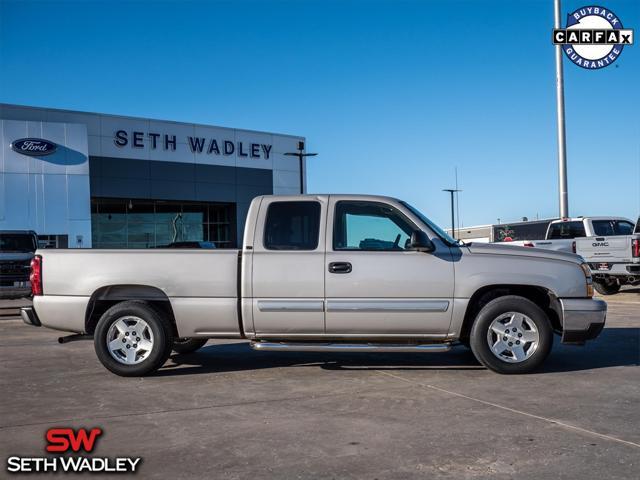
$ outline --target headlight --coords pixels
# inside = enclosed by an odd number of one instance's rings
[[[586,289],[587,297],[593,297],[594,293],[593,283],[592,278],[591,271],[587,263],[581,263],[580,266],[585,276],[586,284]]]

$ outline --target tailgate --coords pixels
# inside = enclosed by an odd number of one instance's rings
[[[632,262],[631,241],[631,236],[611,236],[609,237],[589,237],[577,240],[576,245],[576,253],[581,256],[588,262],[596,262],[603,261],[617,263]]]

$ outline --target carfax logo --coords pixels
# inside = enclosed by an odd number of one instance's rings
[[[561,45],[568,58],[575,64],[586,69],[599,69],[610,65],[618,59],[625,45],[633,45],[633,30],[624,28],[618,16],[609,9],[598,6],[586,6],[578,9],[567,15],[566,29],[553,29],[553,44]]]
[[[73,473],[135,473],[142,460],[140,457],[117,457],[113,458],[82,455],[72,455],[82,451],[92,453],[97,443],[98,438],[103,434],[103,430],[97,427],[90,429],[81,428],[76,430],[69,428],[51,428],[47,431],[45,436],[47,443],[45,450],[49,453],[57,453],[62,456],[44,456],[38,457],[24,456],[10,456],[7,460],[7,473],[48,473],[52,472]]]

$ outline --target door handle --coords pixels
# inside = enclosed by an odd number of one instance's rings
[[[338,273],[343,274],[350,273],[352,270],[352,264],[348,262],[331,262],[329,265],[328,269],[330,273]]]

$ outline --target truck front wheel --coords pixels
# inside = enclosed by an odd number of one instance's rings
[[[606,281],[594,281],[594,287],[596,291],[602,295],[611,295],[617,293],[621,287],[620,283],[616,280],[610,280]]]
[[[527,373],[539,367],[551,351],[553,340],[553,331],[547,315],[533,302],[523,297],[513,295],[496,298],[485,305],[478,314],[471,330],[470,341],[471,348],[478,361],[493,371],[504,374],[518,374]]]
[[[143,376],[154,372],[164,364],[169,356],[173,343],[172,329],[169,321],[165,315],[146,302],[138,301],[126,301],[117,304],[106,311],[99,320],[94,333],[94,345],[97,356],[103,365],[112,372],[121,376]]]

